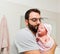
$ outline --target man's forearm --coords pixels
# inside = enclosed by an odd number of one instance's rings
[[[32,51],[27,51],[23,53],[25,54],[41,54],[40,51],[41,50],[30,50]]]

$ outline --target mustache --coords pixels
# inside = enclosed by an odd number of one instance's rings
[[[38,24],[34,26],[39,26],[41,24]]]
[[[39,25],[38,23],[35,27],[35,29],[38,29]]]

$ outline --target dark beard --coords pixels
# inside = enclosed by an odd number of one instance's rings
[[[28,22],[28,26],[31,31],[35,33],[37,32],[38,28],[39,25],[34,26],[29,23]]]

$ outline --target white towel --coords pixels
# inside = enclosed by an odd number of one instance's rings
[[[0,28],[0,38],[1,36],[0,41],[0,53],[3,54],[9,54],[9,35],[7,26],[7,22],[5,17],[4,15],[1,21]]]

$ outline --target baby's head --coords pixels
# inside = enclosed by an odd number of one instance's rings
[[[48,32],[43,23],[41,23],[38,28],[38,35],[41,37],[47,35],[47,31]]]
[[[52,30],[52,26],[50,24],[44,23],[45,24],[41,23],[38,28],[38,31],[37,32],[40,37],[47,35],[47,34],[50,35]]]

